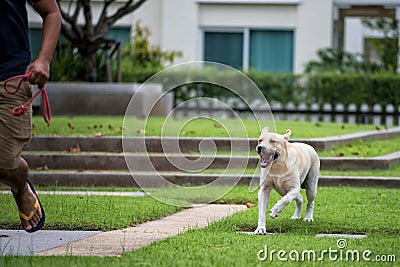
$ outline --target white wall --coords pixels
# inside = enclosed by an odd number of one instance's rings
[[[303,71],[304,64],[310,60],[316,58],[316,50],[322,47],[332,46],[332,36],[333,24],[332,12],[333,0],[303,0],[290,4],[210,4],[198,2],[194,0],[148,0],[135,12],[118,21],[118,25],[133,25],[139,20],[148,28],[151,34],[150,39],[151,44],[158,45],[164,50],[182,51],[184,57],[176,59],[176,63],[190,61],[201,60],[202,39],[200,34],[203,28],[210,27],[281,29],[293,29],[295,33],[294,62],[294,72],[298,73]],[[30,10],[29,14],[31,25],[40,23],[42,19]],[[96,20],[101,9],[101,3],[93,3],[98,6],[94,10],[94,18]]]
[[[297,74],[303,72],[305,64],[310,60],[317,59],[316,52],[319,48],[330,47],[332,46],[333,27],[333,5],[332,0],[303,0],[299,6],[298,4],[297,19],[297,29],[295,35],[295,64],[294,70]]]
[[[274,28],[278,28],[293,29],[296,24],[296,5],[213,5],[201,4],[199,10],[199,22],[201,27],[240,27],[263,28],[269,29]]]
[[[191,61],[197,60],[198,42],[198,14],[197,5],[194,0],[164,0],[162,8],[162,21],[161,25],[162,29],[161,36],[161,46],[163,50],[171,50],[180,51],[184,54],[182,58],[177,58],[176,63]]]
[[[137,21],[140,21],[140,25],[147,27],[150,32],[150,36],[149,39],[151,44],[159,46],[161,45],[162,33],[162,8],[164,4],[164,0],[147,0],[141,7],[134,12],[130,18],[130,24],[135,25]]]
[[[41,17],[40,17],[34,9],[28,4],[27,5],[28,14],[28,18],[30,25],[36,26],[41,25],[42,21]],[[102,6],[103,6],[102,2],[93,1],[92,4],[93,5],[92,12],[92,21],[96,22],[98,19],[102,10]],[[131,13],[117,21],[116,25],[131,25],[132,19],[133,14]],[[84,17],[82,11],[78,17],[78,23],[83,23],[84,21]],[[68,10],[68,6],[66,2],[62,2],[62,10],[66,11]],[[118,2],[113,4],[113,7],[117,8],[122,6],[123,4],[122,2]],[[74,3],[71,7],[71,14],[74,10],[74,5],[75,7]],[[150,0],[150,2],[152,1],[156,1],[154,0]],[[111,11],[111,7],[108,9]],[[111,16],[112,12],[110,12]]]

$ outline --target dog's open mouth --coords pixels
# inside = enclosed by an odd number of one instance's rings
[[[260,166],[263,168],[265,168],[280,156],[279,155],[277,152],[272,152],[274,153],[260,153]]]

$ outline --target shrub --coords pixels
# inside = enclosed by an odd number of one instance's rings
[[[377,73],[373,74],[359,73],[338,74],[334,73],[323,73],[321,74],[314,74],[307,76],[305,87],[306,94],[311,102],[316,102],[320,104],[327,103],[335,104],[340,103],[347,105],[350,103],[354,103],[359,106],[364,103],[371,105],[376,104],[380,104],[384,106],[388,104],[393,104],[397,106],[400,104],[400,76],[389,73]]]
[[[141,27],[138,21],[135,26],[134,34],[131,43],[128,43],[122,52],[122,60],[121,64],[122,78],[123,82],[143,82],[156,73],[164,69],[164,66],[173,62],[175,58],[181,56],[181,52],[173,51],[163,51],[157,46],[151,45],[149,39],[150,33],[146,27]]]

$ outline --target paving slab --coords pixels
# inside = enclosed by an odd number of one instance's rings
[[[320,238],[324,237],[335,238],[346,238],[359,239],[367,237],[366,235],[362,234],[327,234],[322,233],[318,234],[314,237]]]
[[[127,252],[137,249],[155,242],[184,232],[190,229],[199,229],[207,226],[212,222],[233,214],[248,208],[244,205],[219,205],[211,204],[209,205],[204,205],[184,210],[157,220],[144,223],[137,226],[124,229],[105,232],[80,240],[51,249],[35,253],[35,255],[53,255],[64,256],[68,255],[79,256],[120,256]]]
[[[74,187],[78,186],[87,187],[95,186],[104,187],[116,187],[139,188],[139,186],[132,177],[129,172],[101,171],[85,171],[81,172],[73,171],[54,171],[50,172],[36,171],[30,171],[30,177],[31,181],[40,186],[69,186]],[[248,185],[253,178],[258,184],[259,174],[199,174],[167,172],[135,172],[135,179],[147,180],[147,184],[154,180],[154,187],[159,187],[160,175],[165,179],[177,185],[201,185],[208,184],[218,179],[220,184],[231,185],[236,183],[242,185]],[[343,176],[320,176],[319,183],[320,186],[345,186],[370,187],[377,186],[391,188],[400,188],[400,177],[374,177],[350,176],[347,175]]]
[[[29,233],[22,230],[0,230],[0,256],[12,255],[15,256],[24,256],[31,255],[38,252],[43,251],[79,240],[85,238],[101,233],[100,231],[67,231],[47,230],[43,230],[33,233]]]
[[[98,191],[41,191],[39,190],[35,192],[39,195],[68,195],[89,196],[112,196],[133,197],[140,197],[148,195],[148,193],[144,192],[118,192]],[[0,194],[11,194],[11,192],[6,190],[2,190],[1,189]]]

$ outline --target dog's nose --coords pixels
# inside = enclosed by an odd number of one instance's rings
[[[263,146],[257,146],[257,148],[256,149],[258,153],[262,153],[261,152],[263,148]]]

